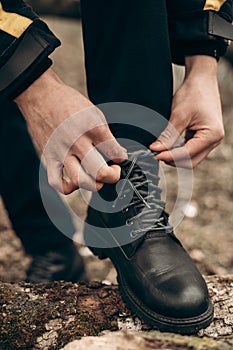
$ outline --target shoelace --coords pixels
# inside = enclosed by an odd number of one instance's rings
[[[152,157],[156,154],[149,151],[142,150],[137,152],[129,153],[129,160],[123,163],[122,165],[127,171],[123,179],[123,183],[118,193],[118,198],[113,202],[113,207],[115,207],[120,199],[127,196],[131,188],[133,191],[133,197],[130,203],[123,208],[123,212],[127,212],[132,207],[136,207],[139,213],[127,220],[126,225],[133,225],[136,220],[140,220],[140,229],[132,231],[132,235],[136,237],[141,234],[153,231],[164,230],[167,232],[171,232],[172,228],[167,222],[168,215],[164,209],[165,207],[165,202],[161,200],[161,193],[162,191],[158,184],[160,179],[158,175],[158,162]]]

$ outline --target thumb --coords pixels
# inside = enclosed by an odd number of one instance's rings
[[[153,151],[157,151],[159,152],[163,151],[168,150],[179,144],[183,143],[183,142],[180,135],[181,135],[184,130],[185,130],[184,125],[180,125],[176,120],[178,120],[171,117],[171,121],[173,118],[173,121],[169,122],[167,126],[163,132],[160,135],[156,141],[151,144],[149,148]]]

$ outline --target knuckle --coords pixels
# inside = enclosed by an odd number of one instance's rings
[[[178,109],[174,109],[172,112],[172,114],[170,120],[173,121],[182,121],[186,120],[187,116],[187,115],[184,110],[179,108],[180,109],[176,108]]]
[[[93,180],[86,178],[82,178],[84,179],[80,180],[79,184],[79,188],[82,188],[87,190],[91,190],[93,192],[97,192],[97,190],[95,184]]]
[[[202,160],[197,160],[199,161],[195,160],[192,159],[186,163],[186,169],[191,170],[195,168],[201,161]]]
[[[197,160],[199,161],[192,161],[188,166],[187,164],[186,169],[191,170],[195,168],[200,164],[202,160]]]
[[[101,167],[98,171],[97,175],[96,176],[96,181],[100,182],[104,182],[108,177],[108,174],[106,169],[105,168],[107,167]]]
[[[101,144],[98,145],[98,149],[106,156],[110,159],[125,159],[127,158],[127,154],[125,149],[121,146],[120,145],[113,136],[112,136],[107,139]]]
[[[77,185],[81,188],[86,188],[87,186],[87,181],[86,181],[83,179],[79,179],[79,184]]]
[[[108,127],[105,125],[98,125],[100,126],[96,126],[95,129],[92,130],[92,132],[97,139],[103,138],[105,139],[109,132]]]
[[[170,130],[168,129],[167,129],[163,132],[162,132],[158,139],[164,146],[168,148],[169,147],[171,143],[171,139],[172,135]]]
[[[178,118],[180,118],[180,111],[177,109],[173,109],[171,114],[170,121],[175,120]]]
[[[225,136],[225,132],[223,128],[221,127],[222,128],[218,128],[214,129],[212,135],[213,133],[213,139],[215,143],[221,143]]]
[[[59,189],[60,189],[59,184],[56,180],[55,178],[51,177],[49,177],[48,180],[49,185],[54,188]]]
[[[219,134],[219,139],[218,137],[219,141],[220,142],[224,139],[225,135],[225,131],[223,129]]]
[[[91,129],[91,133],[96,133],[94,134],[99,135],[103,133],[103,129],[104,129],[106,128],[102,125],[96,125],[95,128]]]
[[[161,141],[165,141],[164,142],[169,140],[171,135],[170,131],[169,129],[165,129],[167,130],[163,131],[159,137],[160,142]]]
[[[95,192],[101,191],[100,190],[103,188],[103,184],[99,183],[96,183],[96,187]]]
[[[80,180],[77,175],[72,175],[71,177],[70,175],[70,180],[72,184],[74,187],[78,187]]]
[[[76,183],[78,187],[87,189],[90,188],[91,184],[95,182],[94,181],[91,177],[91,176],[86,174],[86,173],[82,172],[84,173],[80,173],[79,176],[77,183]]]
[[[125,151],[124,154],[122,150],[115,147],[116,148],[112,147],[110,148],[105,150],[105,154],[110,158],[108,159],[116,159],[120,158],[119,159],[123,157],[125,155]]]

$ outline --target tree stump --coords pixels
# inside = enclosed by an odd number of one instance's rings
[[[205,330],[201,331],[197,336],[184,336],[158,332],[142,322],[127,309],[118,291],[118,287],[114,285],[108,286],[95,281],[88,284],[75,284],[64,282],[56,282],[48,284],[8,284],[0,283],[0,350],[29,349],[60,349],[65,346],[64,350],[99,349],[105,344],[105,349],[141,349],[199,349],[214,349],[229,350],[233,348],[233,277],[220,277],[215,276],[207,278],[210,294],[215,305],[215,315],[212,325]],[[112,332],[99,337],[95,337],[105,330],[118,332]],[[74,340],[77,342],[68,344]]]

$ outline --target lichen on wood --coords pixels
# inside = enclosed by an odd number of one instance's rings
[[[8,284],[0,283],[0,350],[33,349],[53,350],[60,349],[74,340],[80,340],[78,349],[82,349],[82,342],[94,342],[97,350],[99,345],[113,340],[120,334],[117,339],[122,340],[122,345],[127,337],[130,346],[134,344],[134,350],[144,349],[137,344],[143,344],[149,349],[156,349],[156,345],[160,349],[178,349],[174,341],[178,342],[180,349],[219,349],[233,349],[233,277],[220,277],[214,276],[207,279],[210,294],[215,305],[215,315],[212,325],[195,336],[183,336],[157,332],[142,322],[128,310],[121,298],[117,286],[109,286],[96,282],[85,284],[74,284],[66,282],[56,282],[48,284]],[[104,331],[111,331],[111,333],[97,338]],[[112,331],[120,331],[120,333],[112,333]],[[89,349],[96,349],[90,345]]]

